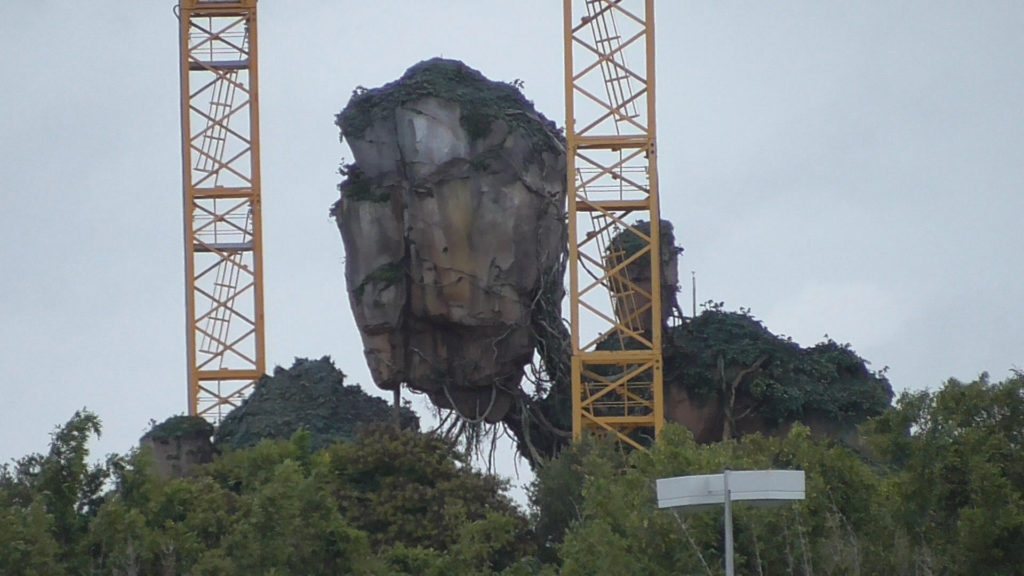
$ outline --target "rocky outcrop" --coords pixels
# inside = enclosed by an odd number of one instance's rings
[[[612,269],[629,260],[623,269],[623,279],[611,282],[614,311],[617,319],[624,325],[641,332],[650,332],[653,314],[647,308],[650,304],[650,298],[645,295],[652,292],[652,273],[649,253],[632,259],[637,252],[648,245],[648,241],[642,238],[638,233],[650,238],[652,224],[648,221],[638,221],[630,227],[624,228],[612,237],[605,254],[605,264],[608,269]],[[668,220],[660,220],[659,231],[661,324],[665,325],[671,315],[677,311],[678,271],[678,255],[684,250],[676,245],[673,225]]]
[[[153,459],[156,474],[160,477],[166,479],[180,478],[192,475],[199,466],[213,461],[215,450],[211,440],[214,432],[214,427],[203,418],[179,415],[171,417],[163,422],[154,425],[140,440],[140,448],[149,452]]]
[[[565,212],[565,151],[559,132],[512,85],[490,81],[458,61],[435,59],[412,66],[400,80],[374,90],[358,90],[336,120],[355,160],[342,168],[341,197],[332,209],[345,246],[348,295],[374,382],[384,390],[404,385],[425,393],[439,407],[456,409],[465,419],[500,421],[518,394],[524,366],[531,360],[537,340],[532,325],[538,306],[549,306],[559,317],[567,239]]]
[[[226,416],[217,429],[214,439],[216,447],[226,449],[240,449],[253,446],[265,439],[288,439],[301,429],[310,434],[310,445],[314,450],[325,448],[333,443],[351,441],[362,426],[392,422],[395,416],[394,406],[382,399],[369,395],[357,385],[344,385],[345,374],[336,368],[329,356],[316,360],[297,358],[290,368],[276,367],[272,375],[266,375],[257,382],[252,392],[241,405]],[[400,406],[398,414],[400,428],[419,430],[419,419],[408,406]]]
[[[713,305],[696,317],[686,318],[666,332],[664,346],[666,419],[687,426],[699,442],[719,441],[756,433],[768,435],[785,434],[795,422],[802,422],[820,437],[848,438],[860,423],[883,412],[890,404],[894,392],[883,371],[876,372],[848,346],[829,340],[805,349],[787,337],[773,334],[746,310],[731,313]]]

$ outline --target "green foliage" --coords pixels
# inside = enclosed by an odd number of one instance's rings
[[[530,490],[530,505],[535,512],[534,527],[541,557],[546,560],[552,560],[569,527],[582,520],[583,490],[588,477],[599,471],[584,469],[595,462],[610,464],[611,473],[627,467],[627,458],[620,446],[603,437],[590,437],[587,441],[562,451],[557,458],[546,462],[536,470],[536,479]]]
[[[371,566],[367,536],[349,525],[339,512],[337,503],[320,486],[318,480],[293,460],[287,460],[272,468],[267,482],[241,501],[238,513],[247,518],[247,522],[235,524],[225,538],[224,548],[238,574],[251,574],[266,570],[269,565],[278,568],[285,574],[311,574],[366,573]]]
[[[856,424],[881,413],[889,404],[892,396],[891,387],[884,374],[870,371],[866,362],[847,346],[830,340],[807,349],[802,348],[790,339],[776,336],[745,310],[730,312],[712,306],[694,318],[689,318],[668,334],[665,355],[667,382],[680,382],[692,398],[702,401],[720,397],[724,385],[739,381],[736,398],[771,425],[799,420],[808,415],[819,415],[839,424]]]
[[[650,452],[623,455],[589,440],[566,451],[539,471],[532,498],[539,535],[557,552],[563,574],[718,574],[722,563],[722,510],[680,514],[656,509],[653,483],[656,478],[719,472],[724,469],[800,469],[806,471],[807,500],[772,510],[735,505],[735,525],[737,574],[1017,574],[1024,563],[1020,542],[1024,541],[1024,376],[1018,373],[995,385],[984,376],[967,385],[952,379],[938,392],[903,393],[896,405],[868,423],[864,439],[871,455],[858,454],[841,445],[812,439],[808,429],[798,425],[784,439],[755,436],[702,446],[684,429],[669,423]]]
[[[50,450],[47,455],[33,454],[16,461],[13,467],[5,464],[0,471],[0,574],[47,574],[52,566],[81,567],[77,553],[90,522],[104,501],[103,489],[109,476],[107,467],[88,463],[88,443],[92,437],[100,435],[101,420],[93,413],[83,410],[75,413],[69,421],[55,430],[51,436]]]
[[[45,506],[42,501],[35,501],[25,506],[7,504],[0,505],[0,573],[11,576],[43,576],[61,573],[61,549],[53,535],[54,528],[53,517],[47,514]]]
[[[951,378],[938,392],[903,392],[893,409],[870,424],[868,443],[877,455],[893,466],[897,480],[894,488],[897,504],[893,512],[911,542],[929,551],[923,558],[936,573],[961,574],[1016,574],[1024,564],[1024,550],[1019,544],[1024,541],[1024,374],[1017,372],[1005,381],[993,385],[984,373],[974,382],[964,383]]]
[[[180,574],[283,574],[376,573],[377,564],[370,552],[367,537],[344,521],[333,498],[324,491],[308,462],[308,439],[298,435],[293,442],[265,442],[248,451],[236,451],[187,478],[164,481],[154,475],[144,456],[138,456],[124,473],[117,492],[101,510],[89,532],[96,567],[101,573]]]
[[[404,565],[408,574],[494,573],[525,574],[531,548],[526,518],[507,499],[504,482],[472,470],[456,451],[437,438],[409,430],[399,432],[388,426],[364,429],[355,440],[316,451],[310,431],[299,431],[289,440],[267,440],[247,449],[230,450],[185,478],[162,479],[146,450],[93,467],[86,464],[85,441],[100,430],[98,418],[81,412],[55,433],[49,456],[32,455],[0,470],[0,575],[105,574],[244,575],[255,574],[393,574]],[[93,482],[98,470],[115,481],[113,490]]]
[[[868,368],[869,363],[854,352],[848,344],[840,344],[830,339],[805,349],[789,338],[774,335],[745,308],[737,312],[725,311],[721,303],[708,302],[702,314],[691,318],[679,318],[680,324],[666,329],[663,348],[664,380],[667,388],[675,387],[684,391],[688,400],[701,410],[711,405],[710,418],[719,418],[718,431],[713,437],[705,437],[714,426],[707,426],[700,441],[707,442],[754,432],[774,432],[793,422],[803,422],[832,437],[855,441],[857,425],[881,413],[891,404],[892,390],[883,370],[876,372]],[[603,350],[641,347],[640,343],[632,339],[624,340],[613,334],[598,344],[597,348]]]
[[[541,467],[529,494],[533,517],[528,519],[507,499],[504,482],[471,469],[461,453],[437,437],[380,425],[363,429],[353,440],[317,450],[309,431],[227,452],[189,477],[169,480],[158,477],[146,451],[89,465],[86,443],[99,432],[99,419],[82,411],[54,432],[49,453],[30,455],[0,469],[0,575],[85,574],[400,574],[417,575],[476,574],[719,574],[723,554],[721,509],[686,514],[656,509],[654,479],[751,468],[802,469],[807,474],[806,500],[767,510],[737,503],[733,512],[738,574],[870,574],[919,575],[1018,574],[1024,557],[1024,375],[1017,373],[1003,382],[991,383],[986,375],[969,384],[950,379],[938,392],[909,392],[864,427],[864,453],[812,437],[808,429],[797,424],[786,437],[748,436],[715,444],[699,445],[687,430],[669,423],[649,452],[627,452],[604,437],[587,437]]]
[[[231,412],[222,422],[214,438],[217,447],[234,449],[252,446],[266,438],[287,439],[302,428],[310,433],[313,449],[321,449],[336,441],[353,439],[359,427],[366,424],[390,421],[393,416],[393,407],[383,400],[365,393],[359,386],[345,386],[344,381],[345,375],[335,367],[329,356],[317,360],[297,359],[289,369],[277,367],[272,376],[265,376],[257,383],[253,392],[240,407]],[[407,405],[400,409],[401,426],[418,429],[418,418]]]
[[[353,291],[357,297],[362,297],[367,286],[373,284],[380,290],[394,285],[399,283],[404,279],[406,274],[405,269],[401,263],[396,262],[392,262],[381,265],[368,274]]]
[[[154,425],[142,438],[163,442],[179,438],[212,438],[215,428],[203,418],[183,415],[169,417],[163,422]]]
[[[337,187],[345,200],[362,201],[377,203],[382,203],[390,201],[390,193],[377,188],[373,184],[372,179],[367,176],[355,163],[342,166],[339,172],[346,177]],[[331,213],[338,208],[337,203]]]
[[[506,484],[494,477],[474,471],[454,447],[435,437],[380,426],[368,429],[352,443],[334,445],[324,453],[329,489],[340,504],[344,515],[354,526],[368,533],[376,550],[399,545],[404,549],[423,548],[448,552],[461,558],[500,569],[511,565],[527,551],[529,543],[523,536],[528,528],[525,520],[504,493]]]
[[[768,439],[758,436],[711,445],[698,445],[684,428],[668,424],[651,452],[631,454],[626,468],[620,468],[620,456],[608,457],[608,452],[588,449],[582,459],[583,479],[578,518],[570,527],[558,549],[563,574],[642,574],[718,573],[722,562],[722,509],[688,514],[657,510],[653,484],[656,478],[720,472],[727,466],[733,469],[795,468],[807,471],[807,500],[781,509],[760,509],[736,504],[734,522],[738,574],[846,573],[891,574],[891,556],[878,554],[891,542],[892,531],[886,517],[884,480],[876,476],[868,465],[844,448],[812,440],[806,428],[798,427],[786,438]]]

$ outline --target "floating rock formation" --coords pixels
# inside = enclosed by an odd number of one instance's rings
[[[570,337],[561,317],[567,238],[564,142],[553,124],[540,115],[513,85],[492,82],[459,62],[435,59],[413,66],[397,81],[373,90],[358,89],[336,121],[355,158],[342,168],[341,197],[332,209],[345,246],[348,295],[375,384],[387,390],[404,384],[427,395],[435,406],[454,409],[468,421],[502,422],[529,461],[535,464],[552,456],[571,439]],[[623,267],[631,282],[613,296],[614,313],[637,334],[649,331],[653,320],[672,326],[663,333],[667,419],[684,424],[702,441],[721,440],[753,432],[780,433],[800,420],[836,437],[887,406],[892,391],[884,375],[871,372],[852,350],[831,342],[807,349],[772,334],[750,316],[711,310],[695,318],[682,318],[677,306],[678,254],[670,222],[660,221],[661,319],[647,312],[652,282],[649,254],[641,254]],[[651,225],[638,221],[611,238],[605,257],[615,268],[644,248]],[[536,352],[544,371],[532,393],[522,389],[523,370]],[[612,335],[601,346],[607,349],[636,347],[632,340]]]
[[[403,384],[428,395],[436,406],[456,409],[466,419],[500,422],[520,392],[519,383],[537,345],[533,321],[542,311],[559,318],[567,243],[564,143],[554,124],[541,116],[513,85],[491,81],[458,61],[434,59],[413,66],[397,81],[373,90],[358,89],[336,120],[355,160],[342,168],[341,197],[332,209],[345,246],[348,294],[373,379],[380,388],[393,389]]]

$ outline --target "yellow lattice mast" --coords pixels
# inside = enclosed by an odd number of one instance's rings
[[[654,0],[564,0],[566,120],[569,201],[573,422],[574,437],[578,439],[585,430],[606,431],[639,448],[644,437],[653,437],[660,431],[664,418],[660,276],[660,229],[655,129]],[[629,269],[650,268],[645,280],[631,279]]]
[[[217,421],[248,394],[256,380],[265,372],[260,197],[257,31],[257,0],[182,0],[177,9],[180,25],[181,103],[189,414]]]

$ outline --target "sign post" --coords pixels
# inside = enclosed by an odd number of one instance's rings
[[[659,508],[681,508],[689,511],[704,510],[724,503],[725,527],[725,545],[724,560],[726,576],[734,576],[734,560],[732,520],[732,501],[746,501],[758,506],[771,506],[805,498],[805,475],[803,471],[775,470],[745,471],[732,471],[727,468],[722,474],[688,476],[658,479],[656,485]]]

